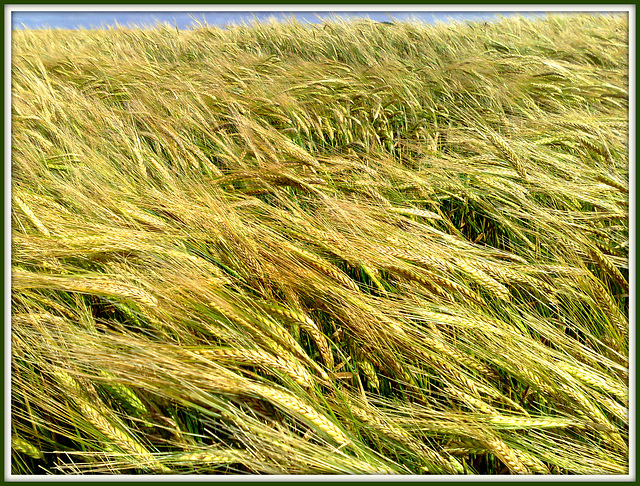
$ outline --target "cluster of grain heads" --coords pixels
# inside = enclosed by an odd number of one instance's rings
[[[65,371],[54,371],[55,380],[71,398],[84,418],[100,432],[105,438],[105,447],[109,449],[114,447],[131,456],[131,465],[138,466],[153,472],[168,473],[169,469],[158,463],[157,459],[148,451],[146,447],[130,434],[113,413],[102,404],[91,386],[82,385]]]
[[[223,362],[227,361],[231,363],[244,364],[261,367],[262,368],[276,370],[286,374],[302,387],[309,388],[314,385],[314,381],[306,369],[293,358],[289,361],[280,357],[258,350],[229,348],[205,349],[194,349],[193,352],[204,359],[211,359],[219,362]]]
[[[63,275],[45,275],[29,272],[19,269],[12,269],[12,288],[16,290],[31,289],[53,289],[70,292],[120,298],[139,302],[145,305],[154,306],[157,304],[157,299],[150,294],[132,285],[102,278],[90,278],[70,277]]]
[[[12,471],[17,473],[266,474],[627,474],[629,457],[629,264],[628,19],[624,16],[575,15],[450,25],[332,21],[316,25],[271,22],[225,29],[207,26],[184,32],[170,28],[69,31],[17,31],[12,34],[12,341]]]

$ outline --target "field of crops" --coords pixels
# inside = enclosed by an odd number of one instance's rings
[[[513,18],[491,23],[429,25],[359,21],[303,25],[293,22],[179,31],[174,28],[12,32],[11,72],[11,429],[13,474],[629,474],[629,273],[628,16],[568,15],[535,20]]]

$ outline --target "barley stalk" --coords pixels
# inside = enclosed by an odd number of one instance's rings
[[[497,413],[496,409],[492,407],[485,402],[469,394],[457,389],[453,387],[448,387],[447,390],[452,396],[456,397],[463,403],[468,406],[472,409],[476,409],[488,415],[496,415]]]
[[[609,293],[599,281],[592,277],[592,282],[593,296],[596,302],[602,309],[607,311],[608,316],[611,321],[624,336],[628,336],[629,331],[627,318],[623,316],[617,305],[611,297]]]
[[[487,448],[480,446],[469,446],[453,447],[449,446],[445,448],[446,452],[453,455],[482,455],[487,453]]]
[[[514,449],[511,448],[496,436],[490,436],[489,438],[481,440],[490,451],[506,465],[513,474],[522,475],[530,475],[531,472],[528,467],[524,464],[519,456]]]
[[[423,339],[424,344],[445,355],[449,356],[455,360],[463,364],[469,368],[477,371],[486,377],[491,376],[495,376],[495,372],[490,368],[479,361],[459,352],[444,342],[435,339],[427,338]]]
[[[540,460],[534,456],[523,451],[518,449],[513,449],[513,451],[523,464],[531,470],[535,474],[548,475],[552,473],[547,466]]]
[[[140,464],[148,467],[157,472],[167,473],[171,470],[157,462],[159,461],[141,444],[119,426],[112,423],[107,417],[111,415],[107,410],[102,407],[98,408],[89,402],[86,393],[92,391],[92,388],[82,388],[80,384],[66,372],[62,371],[55,371],[54,375],[67,392],[71,393],[71,397],[84,417],[99,431],[111,440],[117,447],[130,454],[139,461],[141,460]]]
[[[518,272],[509,268],[499,266],[477,261],[475,261],[474,265],[504,283],[508,284],[512,283],[525,284],[536,290],[545,292],[544,296],[552,300],[556,291],[554,287],[542,281],[523,273]]]
[[[417,254],[404,249],[385,246],[376,246],[376,250],[381,252],[386,255],[401,258],[414,263],[418,263],[424,265],[429,268],[436,268],[442,271],[446,271],[448,269],[448,265],[446,261],[424,254]]]
[[[279,147],[283,152],[291,157],[304,163],[311,167],[319,169],[320,165],[317,160],[308,153],[308,152],[298,145],[292,142],[288,139],[283,137],[280,141]]]
[[[629,194],[629,187],[605,174],[598,174],[594,179],[598,181],[615,188],[625,194]]]
[[[612,264],[608,258],[596,247],[591,247],[587,249],[588,254],[591,258],[603,271],[614,279],[618,283],[624,288],[628,288],[628,283],[622,274],[616,266]]]
[[[325,364],[329,369],[333,369],[334,363],[333,354],[329,348],[327,340],[325,336],[320,330],[314,321],[307,316],[299,312],[296,312],[286,308],[266,303],[261,304],[268,310],[290,319],[300,324],[303,329],[311,336],[319,350],[322,358]]]
[[[21,323],[34,322],[48,322],[58,326],[63,326],[67,321],[59,316],[55,316],[51,314],[47,313],[29,313],[27,314],[15,314],[11,316],[12,322],[16,324]]]
[[[483,271],[478,268],[469,260],[457,259],[456,264],[472,277],[477,282],[484,288],[488,290],[502,300],[506,302],[511,302],[511,295],[506,287],[505,287]]]
[[[587,368],[574,366],[563,361],[560,361],[555,364],[561,368],[580,380],[589,385],[613,395],[626,403],[628,402],[629,394],[628,389],[607,379],[603,376],[601,376],[594,371],[588,370]]]
[[[255,393],[265,398],[276,405],[287,411],[293,412],[311,423],[324,432],[327,436],[331,438],[341,445],[348,445],[352,441],[331,421],[323,415],[319,413],[311,406],[306,402],[289,393],[280,390],[255,383],[247,383],[245,386],[246,391]]]
[[[563,383],[559,388],[565,394],[574,402],[574,407],[578,406],[577,413],[581,415],[586,419],[590,421],[593,421],[605,427],[611,433],[615,433],[616,428],[596,405],[595,405],[582,393]]]
[[[286,331],[267,319],[262,318],[258,321],[267,327],[267,333],[263,330],[258,328],[249,321],[226,302],[220,300],[216,302],[210,301],[208,305],[227,319],[240,325],[247,330],[251,332],[266,346],[272,349],[278,355],[282,354],[287,355],[291,350],[302,357],[306,357],[304,351],[300,349],[298,344]],[[284,341],[289,348],[289,351],[276,341],[275,336],[280,337],[280,344]]]
[[[306,250],[304,250],[294,245],[287,243],[283,245],[293,253],[302,258],[314,267],[345,286],[350,289],[359,292],[360,290],[357,284],[348,276],[325,260]]]
[[[430,211],[417,209],[413,208],[406,208],[390,207],[389,211],[405,215],[416,216],[428,219],[435,220],[440,220],[443,218],[438,214]]]
[[[371,410],[368,410],[352,403],[349,410],[360,420],[369,425],[374,427],[391,439],[400,443],[407,447],[415,453],[427,459],[428,463],[432,464],[443,469],[448,473],[454,473],[456,472],[449,463],[440,454],[421,443],[401,428],[383,420],[380,416]]]
[[[11,448],[15,451],[26,455],[34,459],[43,459],[44,455],[42,451],[32,444],[24,439],[16,435],[11,435]]]
[[[54,289],[71,292],[75,292],[134,300],[148,306],[154,307],[157,306],[157,298],[135,286],[107,279],[90,277],[91,278],[82,278],[63,275],[44,275],[13,268],[12,271],[12,285],[14,289],[34,289],[43,288]]]
[[[365,374],[371,387],[376,390],[379,390],[380,386],[380,380],[379,380],[375,369],[373,365],[368,359],[363,359],[356,362],[358,366]]]
[[[13,198],[23,212],[40,232],[41,233],[46,236],[50,236],[50,232],[42,223],[39,219],[33,212],[26,203],[23,202],[20,197],[15,194],[14,193]]]
[[[109,373],[102,371],[102,375],[108,380],[108,385],[115,393],[118,397],[128,405],[129,409],[134,411],[139,416],[144,416],[148,414],[148,411],[146,407],[134,392],[128,387],[116,381],[116,377]]]
[[[209,360],[219,360],[228,361],[278,370],[294,379],[297,383],[306,388],[313,388],[314,382],[310,374],[290,355],[286,356],[290,359],[274,356],[266,352],[250,349],[236,349],[228,348],[206,349],[203,348],[199,349],[191,349],[192,352]]]
[[[152,228],[156,231],[166,231],[169,227],[165,221],[147,212],[140,210],[134,206],[126,203],[122,203],[122,211],[136,220],[151,228]]]
[[[561,428],[574,427],[583,428],[584,424],[578,420],[549,417],[530,417],[508,416],[499,415],[495,415],[487,418],[487,421],[502,428],[524,429],[555,428]]]
[[[456,283],[450,280],[429,272],[429,279],[442,287],[447,288],[462,295],[466,300],[476,303],[480,305],[487,305],[482,298],[474,292],[470,290],[466,287]]]
[[[231,464],[236,462],[250,464],[252,462],[251,458],[245,451],[236,449],[209,449],[204,450],[175,455],[170,457],[172,463],[192,464],[191,463],[205,464],[209,466],[215,466]]]
[[[522,179],[526,181],[528,177],[519,155],[510,147],[503,137],[496,133],[492,132],[488,132],[486,136],[501,152],[508,162],[510,162],[514,168],[522,178]]]
[[[429,279],[420,275],[417,273],[402,267],[391,265],[385,265],[386,269],[402,276],[410,280],[418,282],[439,296],[449,301],[452,300],[449,294],[440,287],[436,285],[434,285],[433,278]],[[436,283],[440,283],[445,279],[442,279]],[[448,283],[452,284],[454,283],[450,282]]]

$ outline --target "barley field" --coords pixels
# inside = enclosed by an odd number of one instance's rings
[[[530,20],[514,17],[493,23],[437,24],[337,21],[305,25],[293,21],[179,31],[166,25],[145,29],[13,31],[11,69],[11,474],[314,475],[629,474],[629,249],[628,16],[575,14]]]

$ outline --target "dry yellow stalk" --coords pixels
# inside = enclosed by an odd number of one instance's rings
[[[625,403],[628,403],[629,395],[628,389],[614,382],[599,374],[593,370],[589,370],[572,365],[565,362],[558,361],[557,366],[568,372],[568,373],[589,385],[596,388],[611,394],[617,397]]]
[[[488,415],[496,415],[497,413],[496,409],[488,404],[484,401],[462,391],[450,386],[446,388],[447,392],[456,397],[463,403],[468,406],[472,409],[476,409]]]
[[[429,462],[442,468],[449,473],[455,474],[455,470],[449,462],[439,454],[414,438],[407,432],[398,426],[387,420],[383,420],[382,416],[374,410],[365,408],[352,402],[349,409],[359,420],[375,428],[391,439],[400,443],[407,447],[412,451],[427,459]]]
[[[434,339],[428,338],[424,338],[423,343],[442,353],[451,357],[455,360],[463,364],[469,368],[476,370],[485,376],[494,376],[495,372],[490,368],[479,361],[469,356],[459,352],[444,342]]]
[[[490,132],[486,135],[492,143],[500,150],[507,161],[511,163],[513,167],[524,180],[527,180],[527,174],[519,156],[508,144],[504,138],[495,132]]]
[[[522,270],[523,272],[534,273],[538,273],[544,275],[550,274],[571,275],[585,275],[586,271],[582,269],[578,268],[574,268],[561,265],[534,265],[520,268],[519,267],[514,270]]]
[[[595,278],[591,279],[594,300],[597,304],[603,310],[610,320],[622,334],[624,336],[628,336],[629,332],[628,321],[627,317],[623,315],[618,306],[603,285]]]
[[[607,396],[601,394],[596,398],[604,407],[616,417],[624,423],[628,425],[629,421],[629,406],[627,401],[624,406],[620,404],[616,401],[612,399]]]
[[[531,471],[524,464],[516,452],[496,436],[490,436],[489,438],[481,440],[488,449],[506,465],[513,474],[524,475],[530,475]]]
[[[478,261],[474,261],[474,265],[486,272],[493,277],[507,284],[515,283],[522,284],[526,284],[530,286],[534,289],[545,291],[545,296],[552,299],[555,292],[555,289],[550,285],[540,280],[530,276],[525,273],[521,273],[507,267],[503,267]]]
[[[234,463],[251,463],[251,458],[242,450],[231,449],[227,450],[219,449],[213,449],[209,450],[198,451],[177,455],[170,458],[171,462],[183,463],[187,464],[192,463],[204,463],[208,465],[222,465]]]
[[[176,182],[174,178],[164,165],[162,161],[156,160],[155,156],[151,155],[151,156],[146,157],[146,159],[160,175],[163,182],[166,184],[167,188],[173,191],[177,191]]]
[[[79,317],[71,311],[71,309],[61,305],[58,303],[42,295],[34,293],[25,289],[23,289],[19,291],[19,295],[20,294],[28,297],[39,303],[56,310],[57,311],[70,319],[76,319]]]
[[[503,301],[508,302],[511,300],[511,295],[507,288],[483,271],[479,269],[469,260],[457,259],[456,264],[472,277],[472,278],[484,288],[488,290]]]
[[[325,336],[320,330],[314,321],[310,318],[302,313],[293,311],[279,306],[263,303],[262,305],[268,310],[298,322],[305,331],[309,334],[316,344],[323,360],[325,364],[329,369],[333,369],[334,363],[333,354],[329,348],[327,340]]]
[[[429,272],[429,279],[442,287],[448,288],[460,294],[468,301],[474,302],[481,305],[487,305],[482,298],[474,292],[463,286],[446,278],[441,277],[433,273]]]
[[[110,421],[118,422],[116,418],[110,417],[112,413],[103,407],[97,408],[87,399],[87,393],[93,391],[91,395],[95,394],[91,386],[86,383],[84,388],[73,378],[67,373],[63,371],[55,371],[54,374],[58,381],[70,395],[85,418],[99,431],[111,440],[119,448],[136,458],[137,464],[155,471],[165,473],[171,473],[170,469],[159,463],[155,457],[142,445],[120,427]],[[94,404],[100,401],[94,396],[90,399]]]
[[[154,307],[157,306],[157,299],[150,294],[132,285],[102,278],[87,277],[89,278],[74,277],[63,275],[44,275],[13,268],[12,271],[12,285],[14,289],[47,288],[71,292],[75,292],[134,300],[145,305]]]
[[[366,187],[364,191],[367,194],[375,201],[385,208],[391,207],[391,204],[388,199],[378,192],[375,188],[371,187]]]
[[[598,248],[594,247],[587,248],[587,251],[589,256],[603,271],[614,279],[618,283],[624,288],[628,288],[628,283],[618,268],[610,262],[606,255],[603,254]]]
[[[598,181],[615,188],[624,193],[628,194],[629,190],[628,186],[627,186],[620,182],[615,180],[612,178],[604,174],[599,174],[594,178]]]
[[[383,465],[375,465],[365,461],[359,460],[350,456],[348,456],[349,465],[358,469],[358,474],[379,475],[390,475],[397,474],[393,470],[388,468]],[[269,444],[274,446],[286,454],[294,457],[300,454],[300,450],[293,446],[279,440],[271,440]],[[327,472],[333,472],[334,469],[330,464],[326,464]]]
[[[313,424],[321,430],[328,436],[341,445],[349,445],[351,441],[333,422],[323,415],[319,413],[310,405],[306,402],[289,393],[273,388],[256,383],[248,383],[244,384],[244,389],[249,392],[252,392],[261,396],[283,409],[287,411],[293,412]]]
[[[286,350],[275,341],[264,335],[264,333],[259,329],[260,335],[265,337],[264,341],[266,345],[276,352],[277,355],[288,355],[292,353],[313,368],[320,376],[324,381],[329,381],[328,375],[316,362],[311,359],[301,346],[285,328],[278,323],[255,311],[251,317],[265,326],[270,331],[272,336],[274,335],[280,343],[286,345]],[[241,321],[248,326],[248,321],[240,318]],[[256,329],[254,325],[248,329]]]
[[[515,325],[504,322],[496,322],[486,316],[480,318],[476,318],[469,316],[451,315],[438,312],[432,312],[424,310],[420,310],[420,315],[425,318],[432,324],[441,325],[443,324],[449,326],[453,329],[461,328],[462,329],[474,329],[482,332],[489,336],[500,336],[511,340],[513,332],[519,332]],[[493,360],[497,359],[494,356]],[[499,359],[495,362],[498,363]],[[506,366],[504,363],[502,366]]]
[[[489,388],[480,383],[476,380],[471,378],[456,368],[452,367],[447,361],[431,356],[432,359],[440,364],[445,372],[450,376],[452,381],[458,386],[465,389],[472,394],[478,397],[481,397],[481,391],[489,395],[495,395]]]
[[[401,336],[406,336],[406,333],[397,320],[392,319],[378,309],[372,306],[359,296],[359,295],[345,295],[346,300],[368,314],[371,319],[376,319],[383,323],[394,335],[394,337]]]
[[[368,380],[369,384],[373,389],[378,390],[380,386],[380,382],[377,375],[376,371],[373,365],[369,360],[365,359],[361,359],[356,362],[358,366],[365,374]]]
[[[320,257],[308,251],[289,243],[284,243],[285,247],[292,252],[302,258],[317,269],[341,283],[350,289],[359,292],[360,290],[358,286],[350,277],[333,265]]]
[[[539,390],[548,395],[554,395],[555,393],[553,389],[539,378],[537,374],[531,371],[525,364],[517,367],[513,372],[514,374],[522,376],[527,382],[535,387]]]
[[[489,252],[487,253],[493,257],[503,259],[511,262],[520,263],[524,265],[529,265],[528,261],[524,258],[518,255],[505,251],[500,250],[495,248],[487,247],[483,247],[483,250]]]
[[[533,428],[531,429],[546,428],[557,428],[578,427],[583,428],[584,424],[579,421],[570,419],[547,417],[531,417],[507,416],[495,414],[494,416],[486,417],[486,420],[491,423],[502,428],[524,429]]]
[[[448,265],[446,261],[423,254],[419,255],[408,251],[402,248],[382,246],[377,246],[374,248],[384,254],[404,259],[414,263],[419,263],[431,268],[436,268],[445,272],[448,268]]]
[[[556,94],[561,95],[563,92],[561,87],[552,84],[542,83],[531,83],[531,86],[540,90],[544,92]]]
[[[616,427],[612,424],[602,411],[595,406],[592,402],[581,394],[562,384],[561,389],[571,398],[573,399],[578,407],[574,409],[576,414],[583,416],[588,421],[593,421],[606,429],[602,433],[610,442],[614,447],[623,452],[628,453],[628,444],[617,431]]]
[[[531,470],[535,474],[548,475],[552,473],[547,466],[540,460],[530,454],[518,449],[513,449],[513,451],[523,464]]]
[[[602,139],[601,139],[599,144],[593,137],[586,135],[576,137],[578,142],[582,145],[593,152],[601,155],[611,162],[613,160],[608,148]]]
[[[165,221],[160,218],[156,217],[151,214],[144,211],[140,210],[131,204],[121,202],[119,209],[134,219],[155,230],[156,231],[166,231],[169,227]]]
[[[312,156],[304,149],[298,145],[292,142],[285,137],[281,137],[283,138],[279,142],[278,147],[287,155],[306,164],[307,165],[314,168],[318,168],[321,166],[316,159]]]
[[[253,131],[256,136],[254,142],[266,156],[270,159],[272,163],[277,164],[280,162],[277,156],[277,152],[268,137],[260,131],[255,129]]]
[[[306,355],[306,354],[299,344],[287,330],[278,322],[258,312],[253,312],[250,319],[254,319],[265,327],[270,333],[275,335],[280,342],[289,348],[293,350],[298,354]]]
[[[265,333],[264,330],[258,328],[252,324],[226,302],[220,300],[217,302],[210,301],[208,305],[226,318],[241,325],[250,332],[253,331],[253,335],[263,344],[274,351],[278,355],[287,355],[292,351],[300,357],[306,357],[307,360],[312,361],[300,347],[298,343],[283,329],[278,329],[274,323],[263,318],[264,322],[260,321],[267,326],[267,330],[272,332]],[[286,349],[274,339],[273,334],[280,337],[285,336],[284,338],[289,346],[289,350]]]
[[[361,262],[359,266],[365,273],[370,279],[377,289],[378,292],[383,296],[388,296],[387,290],[379,279],[380,275],[377,269],[366,264]]]
[[[401,208],[393,207],[388,209],[389,211],[400,214],[407,215],[416,216],[428,219],[437,220],[441,220],[442,218],[440,215],[431,211],[417,209],[411,208]]]
[[[284,359],[259,350],[230,348],[218,348],[214,349],[191,349],[192,352],[207,359],[211,359],[236,362],[237,363],[263,367],[268,369],[271,368],[280,371],[294,379],[297,383],[306,388],[311,388],[314,384],[313,379],[306,369],[293,359],[293,355],[287,354],[286,357],[291,359]]]
[[[230,184],[235,182],[239,182],[247,180],[251,180],[260,179],[267,181],[274,182],[281,178],[277,174],[268,172],[263,170],[259,171],[238,171],[228,175],[223,176],[217,179],[216,178],[216,182],[222,185]]]
[[[559,387],[561,391],[565,393],[568,397],[572,399],[574,403],[573,408],[577,413],[589,421],[593,421],[605,427],[609,431],[613,433],[616,429],[616,428],[598,407],[582,393],[564,384],[560,384]]]
[[[563,119],[557,121],[558,124],[565,127],[574,129],[582,131],[586,133],[592,133],[599,134],[599,130],[598,130],[597,126],[572,120],[561,120]]]
[[[259,280],[264,279],[264,270],[261,264],[255,257],[257,253],[248,238],[242,239],[232,232],[226,229],[221,232],[223,233],[225,242],[233,249],[233,256],[242,262],[242,266],[246,266],[248,271],[246,273]]]
[[[80,250],[88,253],[95,252],[117,252],[122,251],[139,252],[147,252],[154,253],[165,256],[169,256],[183,261],[187,261],[199,267],[205,267],[208,271],[213,273],[220,277],[221,275],[219,268],[210,264],[205,260],[185,252],[152,244],[128,234],[124,233],[120,235],[96,235],[65,238],[57,248],[44,249],[45,254],[50,254],[59,255],[64,252],[76,252]],[[64,250],[60,248],[63,244],[69,250]]]
[[[46,228],[29,207],[29,206],[22,201],[20,197],[15,194],[13,196],[14,200],[23,212],[29,219],[33,224],[42,234],[46,236],[50,236],[50,231]]]
[[[12,322],[16,324],[26,322],[48,322],[60,326],[65,325],[68,321],[60,317],[47,313],[28,313],[24,314],[15,314],[11,316]]]
[[[522,201],[526,200],[529,191],[525,188],[514,182],[510,181],[509,180],[510,184],[506,184],[502,181],[506,180],[501,177],[489,176],[490,177],[483,178],[483,182],[489,186],[493,188],[498,190],[498,194],[509,195],[514,195],[518,197]]]
[[[432,280],[422,276],[417,273],[405,268],[392,265],[384,265],[386,269],[397,274],[401,275],[406,278],[414,281],[418,282],[436,294],[445,299],[452,302],[451,296],[440,287],[434,284]]]
[[[374,169],[370,167],[355,160],[350,160],[340,157],[336,156],[332,156],[322,160],[332,164],[338,165],[338,169],[324,169],[329,172],[339,172],[352,170],[356,171],[363,172],[373,177],[378,177],[378,172]]]

